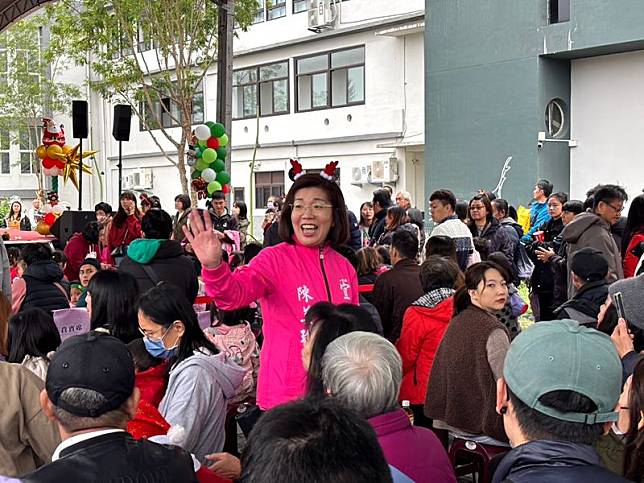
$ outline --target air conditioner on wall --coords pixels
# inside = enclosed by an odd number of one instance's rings
[[[308,17],[308,29],[317,33],[318,33],[325,29],[333,29],[336,21],[339,15],[340,9],[335,0],[309,0]]]
[[[351,184],[356,185],[361,185],[367,183],[369,180],[369,166],[360,166],[352,168],[351,179]]]
[[[371,166],[371,183],[392,183],[398,181],[398,166],[397,161],[389,159],[390,160],[380,160],[372,161]]]
[[[141,168],[123,176],[123,189],[126,190],[145,191],[153,189],[153,174],[151,168]]]

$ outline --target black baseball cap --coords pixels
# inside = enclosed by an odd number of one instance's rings
[[[135,371],[133,359],[125,344],[115,337],[99,332],[91,332],[82,335],[71,337],[64,342],[55,353],[48,368],[45,387],[50,401],[56,406],[74,415],[84,417],[98,417],[107,412],[117,409],[131,396],[134,389]],[[104,396],[107,401],[102,406],[92,409],[74,406],[59,400],[62,392],[70,388],[80,388],[93,390]]]

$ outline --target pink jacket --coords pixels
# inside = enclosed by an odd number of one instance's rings
[[[328,246],[322,249],[315,247],[305,247],[297,243],[293,245],[284,243],[263,249],[249,264],[233,272],[223,263],[214,270],[202,269],[202,275],[207,294],[215,299],[216,305],[225,310],[231,310],[248,305],[259,299],[262,308],[264,341],[260,356],[257,397],[257,402],[261,409],[267,410],[277,405],[302,397],[305,393],[306,374],[301,361],[301,352],[305,338],[304,316],[310,307],[319,301],[330,301],[336,304],[346,303],[359,304],[357,274],[346,259]]]

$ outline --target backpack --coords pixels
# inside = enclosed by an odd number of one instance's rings
[[[514,265],[516,268],[516,274],[519,282],[530,279],[534,268],[534,264],[526,252],[525,245],[521,242],[521,238],[523,235],[523,228],[518,224],[510,224],[511,227],[514,228],[518,235],[519,239],[514,254]]]
[[[229,404],[238,404],[249,399],[254,399],[256,386],[257,374],[259,363],[259,351],[255,337],[248,322],[242,322],[241,324],[233,326],[222,324],[213,327],[209,327],[204,330],[206,337],[223,353],[240,367],[245,369],[246,373],[238,389],[236,394],[229,402]]]

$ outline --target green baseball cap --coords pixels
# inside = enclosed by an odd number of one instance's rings
[[[620,359],[609,337],[599,331],[582,326],[572,320],[556,320],[536,323],[514,339],[505,358],[503,374],[508,388],[526,405],[546,415],[561,420],[589,424],[602,423],[617,420],[617,414],[614,410],[620,394],[622,385],[622,368]],[[559,390],[575,391],[591,399],[599,409],[593,413],[563,412],[542,404],[539,400],[544,394]]]

